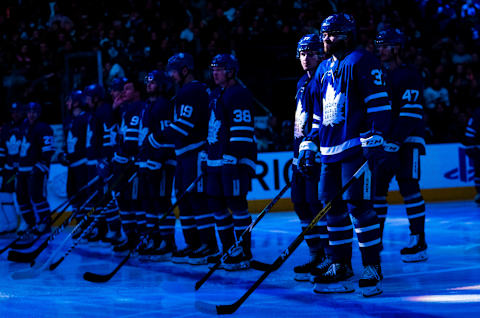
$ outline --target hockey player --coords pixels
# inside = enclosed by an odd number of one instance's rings
[[[179,87],[175,98],[174,113],[174,120],[161,135],[175,144],[175,152],[177,160],[177,165],[175,175],[175,190],[178,195],[182,194],[201,172],[200,152],[205,148],[208,126],[208,90],[206,86],[195,79],[193,72],[194,68],[193,57],[187,53],[178,53],[170,57],[167,64],[167,71],[169,75]],[[187,248],[178,251],[172,256],[172,261],[177,263],[206,264],[210,256],[219,255],[215,233],[215,222],[213,213],[208,213],[207,199],[202,178],[179,206],[180,210],[180,219]],[[158,148],[155,144],[162,144],[159,133],[149,135],[149,139],[154,148]]]
[[[315,106],[320,126],[316,139],[312,134],[300,145],[299,166],[307,172],[314,164],[316,155],[320,150],[322,162],[319,189],[323,200],[329,203],[367,158],[370,168],[365,171],[362,178],[354,183],[343,195],[343,200],[347,203],[348,213],[346,213],[340,200],[332,202],[332,207],[327,216],[327,222],[329,234],[329,249],[332,255],[332,264],[326,272],[315,278],[314,291],[319,293],[342,292],[351,292],[355,289],[348,281],[354,276],[351,264],[351,226],[347,225],[350,214],[354,223],[362,256],[364,268],[359,284],[364,296],[373,296],[381,293],[380,237],[379,225],[372,203],[371,174],[375,171],[374,167],[381,163],[384,157],[383,136],[388,131],[391,118],[391,108],[378,59],[367,51],[355,48],[355,22],[350,15],[342,13],[326,17],[321,26],[325,53],[332,56],[327,60],[327,68],[315,74],[315,82],[319,96],[314,99],[319,104]]]
[[[425,154],[425,146],[424,135],[425,127],[422,102],[423,92],[423,79],[413,65],[405,64],[402,58],[402,48],[404,44],[404,36],[398,29],[385,29],[376,35],[376,43],[381,61],[384,68],[384,73],[392,102],[393,118],[392,125],[383,146],[388,155],[388,164],[382,165],[381,170],[377,175],[374,205],[380,224],[381,238],[382,236],[387,210],[387,203],[386,199],[391,178],[396,177],[405,205],[410,227],[410,243],[400,251],[402,260],[406,262],[426,261],[427,257],[427,245],[425,241],[425,204],[419,187],[420,171],[420,156]]]
[[[469,158],[473,166],[474,170],[474,186],[477,193],[474,200],[477,204],[480,204],[480,133],[479,135],[480,127],[480,108],[476,108],[472,115],[469,119],[465,132],[464,138],[462,142],[465,147],[465,153]]]
[[[67,184],[67,194],[69,198],[77,194],[78,190],[82,188],[88,182],[86,150],[87,134],[87,127],[88,115],[85,111],[85,96],[81,90],[77,90],[72,92],[66,102],[67,108],[69,114],[64,123],[64,132],[66,143],[64,152],[59,154],[59,161],[68,167]],[[77,196],[78,199],[71,203],[73,207],[78,210],[85,198],[84,192]],[[78,220],[84,216],[84,211],[77,211],[76,218]],[[77,231],[74,236],[79,235],[82,231]]]
[[[318,67],[322,61],[323,53],[323,44],[321,38],[315,34],[309,34],[302,37],[297,45],[297,52],[296,56],[300,63],[305,73],[300,79],[297,84],[296,105],[294,128],[294,139],[293,143],[294,157],[292,164],[293,169],[291,185],[291,199],[294,205],[294,208],[301,222],[302,230],[310,223],[322,207],[318,190],[318,184],[320,172],[320,166],[315,166],[312,175],[308,177],[304,176],[298,169],[298,155],[299,145],[309,133],[312,128],[318,129],[318,123],[312,127],[313,115],[313,104],[311,88],[312,79]],[[295,280],[300,281],[309,281],[311,277],[310,272],[325,261],[327,261],[322,267],[329,267],[328,261],[325,259],[325,250],[328,246],[328,234],[325,220],[321,220],[312,231],[305,236],[305,240],[309,248],[311,258],[307,263],[294,267]]]
[[[149,235],[149,241],[138,251],[145,258],[156,261],[170,260],[176,248],[174,235],[176,218],[174,214],[169,215],[159,223],[159,218],[171,208],[171,197],[176,165],[175,156],[175,145],[164,137],[164,132],[173,120],[173,108],[167,98],[168,91],[173,85],[170,79],[162,72],[155,70],[145,76],[146,91],[148,96],[147,105],[143,113],[141,124],[142,136],[153,133],[158,139],[146,138],[141,138],[141,150],[140,157],[143,162],[139,180],[143,207],[146,212],[146,230]]]
[[[225,54],[219,54],[214,57],[211,63],[211,69],[214,81],[217,86],[211,94],[209,106],[210,115],[207,142],[207,186],[209,197],[209,210],[214,213],[218,233],[225,253],[248,227],[252,220],[248,210],[247,194],[251,189],[251,179],[255,172],[255,164],[257,153],[254,138],[253,102],[251,94],[248,89],[240,85],[235,78],[239,68],[237,59],[233,55]],[[251,236],[249,232],[242,239],[237,251],[222,264],[222,268],[229,270],[249,269],[251,256]],[[231,215],[228,209],[232,211]]]
[[[53,132],[49,125],[39,120],[41,109],[41,105],[35,102],[31,102],[26,105],[27,120],[22,125],[20,130],[21,142],[19,156],[19,163],[17,175],[16,193],[20,211],[25,221],[29,227],[21,237],[14,248],[22,248],[29,247],[36,238],[41,235],[50,232],[51,221],[50,214],[50,207],[47,201],[46,190],[46,185],[51,157],[54,153],[53,138]]]
[[[15,176],[18,166],[19,155],[21,140],[20,133],[20,128],[24,119],[24,112],[20,103],[12,103],[10,107],[11,121],[7,123],[2,127],[0,141],[0,216],[0,233],[16,231],[19,224],[19,217],[14,202],[15,182]],[[20,220],[25,224],[23,220],[20,215]],[[23,228],[18,230],[21,231],[25,229]]]
[[[117,137],[118,127],[118,110],[114,111],[111,103],[107,102],[104,89],[100,85],[95,83],[88,86],[84,89],[87,104],[91,111],[89,123],[90,127],[89,137],[91,133],[90,143],[87,143],[87,157],[92,163],[96,163],[95,167],[89,165],[89,181],[93,176],[98,175],[101,179],[97,187],[100,193],[99,197],[108,205],[97,207],[102,212],[97,215],[97,225],[87,237],[88,241],[92,243],[100,241],[117,245],[119,241],[124,240],[118,206],[111,196],[106,178],[112,173],[112,160]],[[110,93],[113,98],[117,98],[123,90],[123,85],[127,79],[114,79],[112,84]]]
[[[134,165],[138,166],[139,140],[141,138],[141,119],[142,113],[145,107],[145,103],[141,99],[141,94],[142,88],[140,84],[130,80],[125,83],[123,91],[115,100],[112,108],[120,110],[121,120],[118,142],[113,158],[113,170],[115,175],[126,173],[127,167]],[[112,249],[116,252],[122,253],[136,247],[138,243],[138,238],[142,234],[145,223],[145,214],[142,210],[139,198],[138,177],[138,173],[129,179],[119,185],[116,191],[119,192],[117,199],[120,211],[121,223],[126,235],[125,239]]]

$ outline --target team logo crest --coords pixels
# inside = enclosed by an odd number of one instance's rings
[[[20,150],[20,157],[26,157],[27,155],[28,150],[31,144],[28,141],[25,136],[22,139]]]
[[[67,141],[67,152],[70,153],[74,153],[76,144],[78,140],[78,138],[73,136],[72,132],[70,131],[68,132]]]
[[[6,142],[7,150],[9,155],[15,155],[19,154],[21,143],[21,141],[17,139],[15,135],[12,135]]]
[[[218,140],[218,133],[221,126],[221,121],[216,119],[214,111],[212,110],[209,122],[208,131],[208,135],[207,140],[209,144],[213,144],[217,142]]]
[[[345,120],[344,116],[345,100],[345,95],[341,92],[337,93],[331,83],[328,83],[326,91],[323,98],[323,119],[322,124],[325,126],[333,126],[340,123]]]
[[[295,116],[294,132],[294,136],[295,138],[299,138],[304,137],[304,130],[307,119],[307,113],[304,111],[301,99],[299,99],[297,105]]]

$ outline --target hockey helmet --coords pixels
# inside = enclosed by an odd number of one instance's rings
[[[169,72],[173,70],[179,71],[179,72],[185,67],[189,70],[193,70],[194,68],[194,62],[193,57],[191,54],[187,53],[176,53],[168,59],[168,60],[166,68],[167,72]]]
[[[307,34],[301,38],[297,45],[297,49],[296,56],[297,59],[300,58],[300,52],[304,51],[308,51],[321,52],[323,49],[323,44],[321,39],[319,35],[315,34]]]
[[[39,103],[35,102],[29,102],[26,106],[25,108],[26,112],[32,112],[41,113],[41,105]]]
[[[105,96],[105,92],[104,88],[100,85],[96,83],[86,86],[84,90],[85,97],[86,96],[88,96],[92,98],[99,97],[97,98],[103,99]]]
[[[70,100],[72,104],[72,106],[79,107],[84,107],[86,104],[86,100],[83,91],[79,90],[73,90],[67,98],[67,100]]]
[[[235,71],[235,73],[238,73],[239,69],[239,64],[237,59],[234,55],[228,54],[218,54],[213,58],[210,66],[211,68],[216,67],[222,67],[226,70]]]
[[[355,34],[356,30],[356,26],[355,21],[351,15],[344,13],[335,14],[331,15],[324,20],[321,25],[321,33],[329,33],[346,34],[350,33]]]
[[[387,29],[382,30],[377,34],[375,42],[377,46],[400,46],[404,45],[405,41],[405,38],[403,33],[398,29],[391,28],[387,28]]]
[[[144,82],[146,84],[151,83],[149,82],[155,81],[158,87],[163,90],[167,90],[170,89],[173,84],[170,78],[163,71],[153,70],[145,75]]]
[[[127,78],[123,77],[121,78],[115,78],[111,81],[110,88],[111,91],[123,91],[123,88],[125,84],[128,80]]]
[[[14,102],[10,105],[9,110],[11,113],[18,112],[22,112],[23,110],[23,105],[21,103],[17,102]]]

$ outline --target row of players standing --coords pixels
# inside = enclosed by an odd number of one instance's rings
[[[219,245],[226,251],[251,223],[246,196],[251,187],[251,179],[255,172],[256,151],[253,122],[252,99],[249,91],[237,83],[238,62],[234,56],[223,54],[215,56],[211,64],[213,77],[217,86],[211,93],[205,84],[195,80],[193,57],[187,53],[177,53],[168,60],[167,74],[156,71],[149,73],[145,81],[148,99],[141,101],[141,84],[125,79],[117,79],[111,86],[113,104],[106,102],[105,92],[99,84],[93,84],[80,91],[73,91],[66,103],[69,114],[64,123],[65,149],[59,156],[59,161],[68,167],[67,192],[69,198],[75,198],[72,203],[78,221],[93,207],[97,208],[73,238],[79,237],[83,230],[94,222],[93,230],[85,238],[90,242],[112,243],[114,252],[122,253],[139,246],[140,258],[159,261],[169,259],[178,263],[205,264],[218,261],[221,255]],[[22,174],[26,172],[30,179],[40,168],[43,184],[27,182],[32,190],[44,189],[53,148],[53,132],[43,122],[40,126],[48,132],[22,129],[16,140],[23,140],[29,132],[35,140],[28,139],[39,156],[31,157],[32,167],[28,172],[23,168],[21,159],[16,163],[17,158],[7,156],[13,173],[17,176],[17,199],[28,228],[20,233],[21,239],[13,248],[22,248],[50,230],[50,212],[44,190],[40,200],[22,187]],[[160,217],[170,209],[173,184],[177,196],[183,194],[199,175],[203,176],[179,204],[181,225],[186,245],[184,249],[178,250],[175,243],[175,214]],[[232,270],[248,268],[251,257],[251,237],[245,234],[237,252],[223,264],[223,268]],[[31,113],[40,116],[40,104],[30,102],[27,106],[28,120],[19,119],[20,126],[30,124]],[[98,177],[103,180],[85,191],[79,191],[90,181]],[[119,177],[113,186],[113,191],[107,191],[106,185],[113,176]],[[167,92],[177,83],[175,98],[169,99]],[[4,129],[6,142],[11,140],[12,129]],[[22,196],[29,202],[33,202],[35,208],[25,208]],[[22,159],[24,141],[17,151]],[[216,228],[222,244],[216,243]],[[148,238],[139,245],[141,236]]]
[[[69,149],[66,156],[69,166],[69,179],[75,179],[70,196],[96,175],[106,176],[110,174],[109,168],[116,177],[127,172],[132,164],[138,168],[136,173],[123,179],[115,188],[116,197],[97,217],[98,225],[89,237],[90,242],[100,240],[112,242],[114,252],[125,252],[137,246],[141,237],[148,237],[139,247],[140,257],[157,261],[169,259],[177,263],[205,264],[218,261],[221,255],[216,237],[217,228],[223,250],[227,250],[251,223],[246,196],[251,187],[251,178],[255,172],[256,149],[253,124],[252,99],[248,90],[237,83],[234,77],[238,71],[238,63],[235,57],[225,54],[216,55],[211,63],[213,77],[217,86],[211,93],[205,84],[195,80],[193,57],[187,53],[177,53],[168,60],[167,71],[170,78],[159,72],[151,72],[146,79],[146,90],[149,95],[147,102],[143,102],[140,97],[141,86],[132,81],[126,81],[120,94],[114,98],[112,107],[107,110],[113,113],[105,118],[119,118],[108,123],[101,121],[95,125],[99,133],[88,129],[94,125],[85,124],[86,119],[76,119],[75,115],[87,117],[81,108],[82,102],[71,104],[72,120],[66,124],[67,145],[78,145],[81,137],[86,136],[85,151],[91,145],[90,136],[97,136],[100,143],[113,144],[111,157],[87,157],[70,158],[77,150]],[[181,224],[186,247],[178,251],[175,242],[175,218],[173,214],[162,219],[163,214],[170,208],[173,183],[177,196],[184,193],[199,175],[203,175],[179,205]],[[239,252],[224,263],[224,268],[233,270],[248,267],[251,258],[250,237],[244,237]],[[84,163],[96,166],[87,180],[84,173],[73,171]],[[172,100],[167,99],[166,92],[171,84],[170,77],[179,88]],[[83,123],[80,130],[75,129],[75,122]],[[84,93],[90,96],[88,86]],[[115,139],[115,126],[119,128]],[[114,202],[118,202],[118,214]],[[92,118],[103,118],[99,115]]]
[[[363,49],[355,48],[356,27],[354,19],[350,15],[341,13],[330,16],[321,24],[321,36],[310,34],[300,40],[297,47],[297,57],[306,73],[298,82],[296,99],[294,163],[292,182],[292,202],[303,227],[307,227],[324,204],[331,201],[367,159],[368,167],[363,176],[345,191],[341,200],[334,200],[326,218],[320,220],[312,231],[305,237],[312,259],[307,263],[294,268],[296,281],[313,281],[315,293],[353,292],[354,288],[352,283],[353,271],[351,263],[354,227],[357,235],[364,269],[358,284],[364,296],[373,296],[382,293],[382,275],[380,253],[383,248],[382,240],[387,208],[387,195],[390,182],[395,176],[403,197],[410,226],[410,242],[401,251],[402,260],[408,263],[427,260],[424,226],[425,222],[425,204],[419,189],[420,167],[420,156],[425,154],[423,110],[421,103],[423,92],[422,80],[417,71],[402,60],[403,33],[395,29],[387,29],[380,32],[376,38],[380,59]],[[324,53],[329,57],[322,61]]]

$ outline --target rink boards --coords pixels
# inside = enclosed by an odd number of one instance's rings
[[[470,200],[476,195],[473,186],[473,165],[469,158],[465,155],[465,151],[461,144],[457,143],[426,145],[426,155],[421,157],[421,178],[420,185],[425,201]],[[252,181],[252,189],[248,197],[251,212],[261,211],[290,179],[291,175],[292,152],[273,152],[271,153],[259,153],[256,171],[256,176]],[[52,164],[49,179],[48,191],[49,195],[49,201],[54,208],[66,197],[66,168],[58,164]],[[273,210],[278,211],[291,211],[293,206],[290,200],[290,191],[287,191],[283,197],[275,206]],[[390,187],[390,193],[388,198],[390,203],[401,203],[402,199],[398,191],[398,185],[394,179]]]

